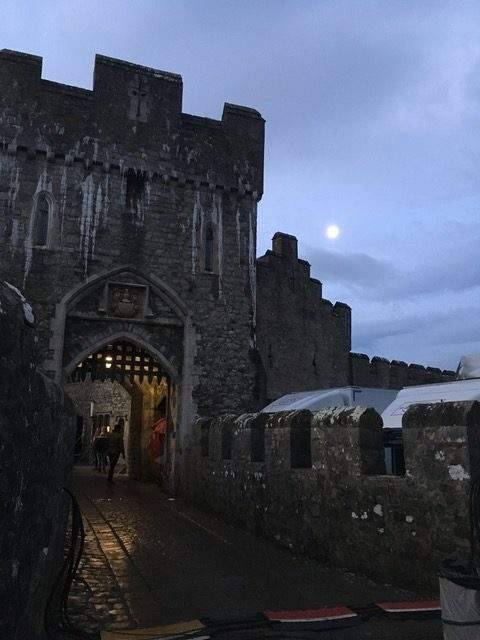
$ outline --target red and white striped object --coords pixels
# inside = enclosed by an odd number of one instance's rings
[[[439,600],[424,600],[426,601],[395,602],[377,603],[378,607],[388,614],[394,614],[396,615],[418,613],[440,613],[441,609]]]

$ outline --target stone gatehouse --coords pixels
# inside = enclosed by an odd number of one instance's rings
[[[271,252],[256,260],[257,205],[263,194],[264,119],[255,109],[225,103],[221,121],[182,112],[182,79],[178,75],[96,55],[92,91],[42,79],[42,58],[5,49],[0,52],[0,269],[2,277],[23,290],[33,305],[39,326],[39,344],[45,372],[61,384],[110,378],[125,387],[132,399],[129,439],[137,477],[148,462],[149,421],[156,418],[161,394],[167,404],[169,469],[181,460],[183,443],[196,415],[251,411],[284,392],[361,382],[366,364],[350,356],[351,317],[348,305],[323,300],[321,283],[311,278],[308,263],[299,259],[295,237],[276,233]],[[394,385],[385,365],[367,362],[372,386]],[[442,378],[443,373],[423,370],[424,379]]]

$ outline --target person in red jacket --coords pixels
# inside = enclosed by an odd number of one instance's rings
[[[166,401],[165,397],[160,403],[157,409],[164,415],[153,423],[149,444],[149,453],[151,461],[154,467],[159,480],[161,479],[161,462],[165,452],[166,434],[167,429],[166,408]]]
[[[149,447],[151,460],[156,464],[160,464],[163,454],[164,456],[166,431],[167,422],[165,416],[156,421],[152,426],[152,431],[150,439]]]

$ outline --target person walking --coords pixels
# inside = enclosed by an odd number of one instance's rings
[[[93,441],[93,449],[95,461],[95,468],[102,473],[105,473],[106,469],[107,459],[107,449],[109,441],[109,436],[107,426],[103,425],[100,429],[98,429]]]
[[[120,456],[121,454],[125,458],[123,435],[124,419],[120,418],[114,428],[108,439],[107,456],[108,456],[109,464],[108,481],[113,483],[114,470]]]

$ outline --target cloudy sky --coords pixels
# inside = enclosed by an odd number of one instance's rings
[[[455,369],[460,354],[480,351],[480,2],[464,0],[311,0],[81,0],[1,0],[0,46],[38,54],[44,57],[44,78],[91,88],[95,52],[183,74],[185,111],[219,119],[225,100],[258,108],[267,121],[265,194],[259,209],[259,255],[265,252],[276,229],[298,235],[301,255],[311,262],[313,275],[323,281],[325,298],[347,302],[353,308],[353,349],[358,352]],[[342,230],[336,241],[325,238],[325,226],[334,223]]]

